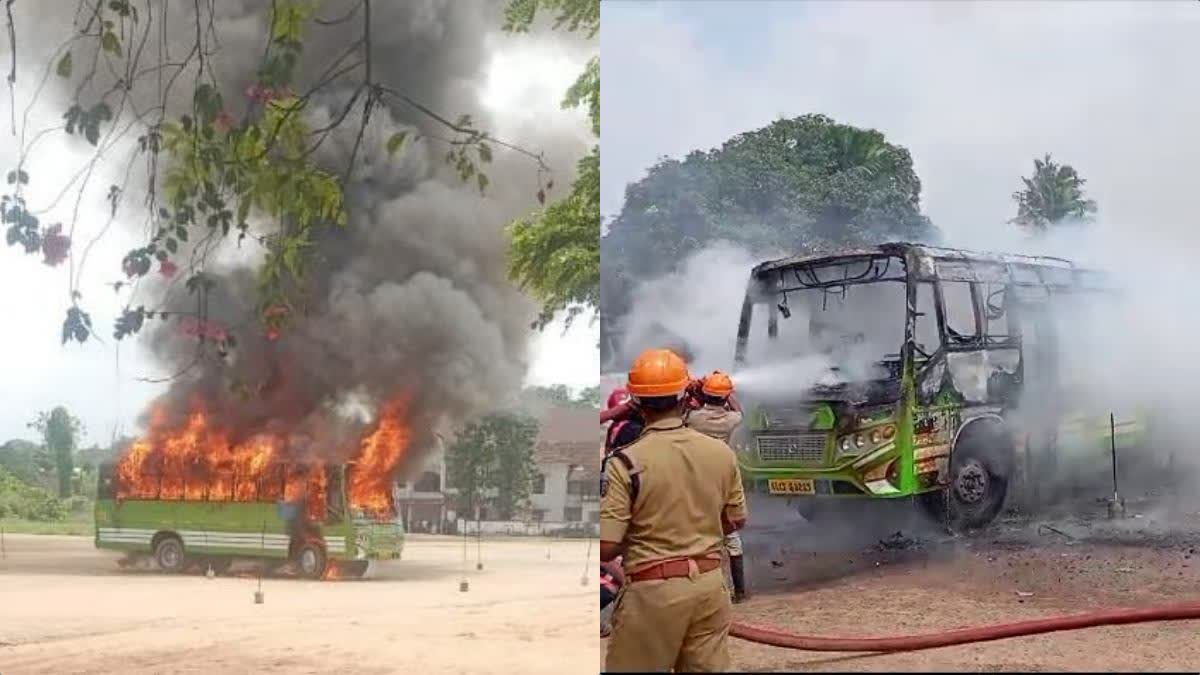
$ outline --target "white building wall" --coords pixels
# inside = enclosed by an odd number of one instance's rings
[[[537,468],[545,477],[545,493],[540,495],[532,494],[530,499],[532,508],[545,511],[545,521],[560,522],[564,520],[563,512],[567,502],[567,477],[569,464],[540,464]]]

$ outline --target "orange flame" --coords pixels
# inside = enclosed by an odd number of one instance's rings
[[[335,561],[329,561],[322,578],[325,580],[338,580],[342,578],[342,572],[339,564]]]
[[[148,433],[129,447],[116,466],[117,498],[246,502],[305,501],[308,519],[323,520],[327,501],[328,478],[324,465],[292,461],[285,455],[282,438],[264,433],[234,444],[228,432],[213,425],[203,405],[196,405],[184,424],[173,428],[164,409],[154,410]],[[392,489],[393,477],[409,443],[411,433],[406,420],[408,397],[400,397],[384,406],[375,428],[361,441],[350,471],[347,489],[351,506],[381,520],[391,517],[395,510]]]
[[[279,438],[267,435],[256,436],[237,444],[230,442],[228,433],[211,425],[209,414],[199,405],[181,428],[171,429],[162,409],[154,412],[149,433],[130,447],[117,465],[117,498],[124,499],[201,500],[206,501],[275,501],[281,499],[286,491],[285,465]],[[320,485],[324,485],[323,470]]]
[[[349,483],[349,499],[352,507],[362,510],[376,519],[386,519],[396,512],[392,488],[394,474],[409,444],[411,433],[406,421],[409,398],[405,396],[390,401],[382,409],[375,430],[364,438],[361,442]]]

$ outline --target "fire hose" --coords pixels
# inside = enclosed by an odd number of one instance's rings
[[[825,652],[891,652],[927,649],[1108,625],[1200,619],[1200,600],[1186,603],[1172,604],[1133,609],[1117,609],[968,628],[963,628],[920,635],[858,638],[806,636],[739,623],[734,623],[729,634],[733,637],[760,644],[790,649]]]

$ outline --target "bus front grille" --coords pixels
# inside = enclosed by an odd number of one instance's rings
[[[826,441],[826,435],[822,433],[807,433],[803,434],[768,436],[761,436],[757,438],[757,448],[760,461],[771,462],[796,462],[810,464],[822,463],[825,457]]]

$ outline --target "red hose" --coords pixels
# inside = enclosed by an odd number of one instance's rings
[[[819,637],[798,635],[771,629],[736,623],[731,627],[730,636],[756,643],[791,649],[826,652],[883,652],[919,650],[1091,627],[1149,622],[1200,619],[1200,600],[1187,603],[1155,606],[1146,608],[1108,610],[1077,615],[1053,617],[979,627],[958,629],[923,635],[863,638]]]

